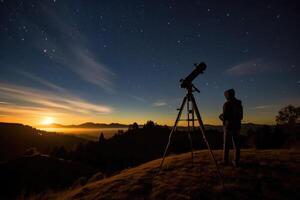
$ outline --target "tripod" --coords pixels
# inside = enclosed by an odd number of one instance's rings
[[[188,122],[188,128],[187,126],[189,140],[190,142],[192,160],[192,164],[194,161],[193,150],[191,134],[190,135],[191,129],[195,131],[195,126],[194,122],[196,121],[195,119],[195,115],[193,114],[196,114],[197,120],[198,121],[200,130],[202,134],[203,139],[210,153],[211,157],[214,162],[219,177],[223,188],[224,188],[223,178],[221,173],[217,162],[208,142],[205,135],[205,131],[202,119],[199,111],[194,97],[193,92],[197,92],[200,93],[200,92],[193,84],[189,84],[187,88],[187,93],[185,97],[183,99],[181,106],[178,110],[179,110],[175,123],[169,135],[168,143],[167,143],[163,156],[159,169],[158,174],[161,170],[171,142],[172,137],[177,128],[178,123],[181,119],[180,118],[183,110],[185,106],[186,103],[187,105],[187,117],[186,121]],[[190,122],[192,122],[192,126],[190,126]]]

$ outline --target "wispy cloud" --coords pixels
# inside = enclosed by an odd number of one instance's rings
[[[67,94],[56,92],[51,92],[33,88],[22,86],[7,84],[0,83],[0,102],[1,100],[0,114],[11,115],[11,116],[18,115],[30,116],[33,115],[42,116],[46,113],[78,115],[78,114],[90,116],[91,115],[95,116],[96,115],[108,114],[112,113],[113,109],[111,107],[103,105],[98,105],[94,104],[75,96]]]
[[[272,104],[270,105],[261,105],[253,107],[252,108],[252,109],[257,110],[262,110],[271,108],[275,105]]]
[[[111,70],[99,60],[99,57],[90,47],[92,43],[79,29],[72,21],[70,18],[63,18],[58,14],[56,10],[46,8],[46,7],[41,4],[40,6],[43,10],[43,17],[50,22],[49,25],[53,30],[47,33],[47,41],[36,40],[34,43],[36,47],[54,62],[65,68],[71,72],[75,74],[82,80],[86,82],[94,85],[101,88],[110,93],[114,93],[115,91],[113,81],[115,73]],[[50,34],[53,33],[56,35],[60,35],[61,38],[57,38],[53,35]],[[55,27],[50,25],[55,24]]]
[[[168,105],[165,101],[159,100],[153,103],[154,108],[155,107],[159,107],[166,106]]]
[[[144,98],[139,96],[133,95],[129,95],[130,97],[134,99],[143,103],[146,103],[148,101]]]
[[[53,55],[52,60],[57,63],[67,68],[73,72],[83,80],[87,82],[95,85],[102,88],[108,92],[113,93],[115,92],[114,87],[112,80],[115,74],[111,71],[105,65],[101,64],[91,52],[80,46],[73,45],[73,47],[69,47],[68,53],[63,55],[57,54]]]
[[[18,69],[15,69],[17,70],[13,70],[17,73],[33,81],[43,85],[58,92],[62,92],[65,93],[68,92],[63,88],[46,80],[34,75],[34,74]]]
[[[7,105],[11,103],[0,101],[0,104],[4,104]]]
[[[240,76],[247,75],[252,75],[267,72],[273,72],[280,71],[281,69],[281,65],[277,63],[271,62],[261,58],[257,58],[259,59],[256,59],[238,64],[226,70],[225,73],[232,75]]]

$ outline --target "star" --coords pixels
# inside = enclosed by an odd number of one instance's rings
[[[184,41],[180,40],[177,40],[177,44],[180,46],[183,46]]]

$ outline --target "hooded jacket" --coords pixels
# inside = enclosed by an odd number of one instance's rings
[[[226,101],[223,106],[223,115],[222,115],[224,127],[228,130],[239,130],[241,127],[241,121],[243,118],[243,111],[242,102],[239,100],[235,98],[233,98]]]

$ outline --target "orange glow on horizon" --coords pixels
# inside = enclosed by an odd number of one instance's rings
[[[126,118],[109,116],[101,117],[83,117],[71,115],[54,115],[48,115],[53,117],[31,116],[25,117],[22,116],[18,117],[3,117],[5,116],[0,117],[0,122],[16,123],[20,123],[31,126],[36,127],[44,126],[46,125],[51,127],[51,124],[56,123],[64,125],[69,125],[73,124],[78,125],[86,122],[103,123],[109,124],[114,123],[126,124],[128,125],[136,122],[141,125],[145,124],[149,119],[160,125],[164,125],[173,126],[175,118],[173,116],[161,118],[150,117],[148,118],[144,117],[136,118]],[[271,125],[276,123],[271,120],[256,119],[252,117],[249,117],[241,123],[267,124]],[[207,118],[203,117],[203,121],[205,125],[221,125],[221,122],[217,119],[211,118]],[[178,126],[185,126],[185,123],[181,122]]]
[[[46,117],[42,119],[40,123],[42,124],[40,125],[50,125],[54,123],[55,121],[53,117]]]

